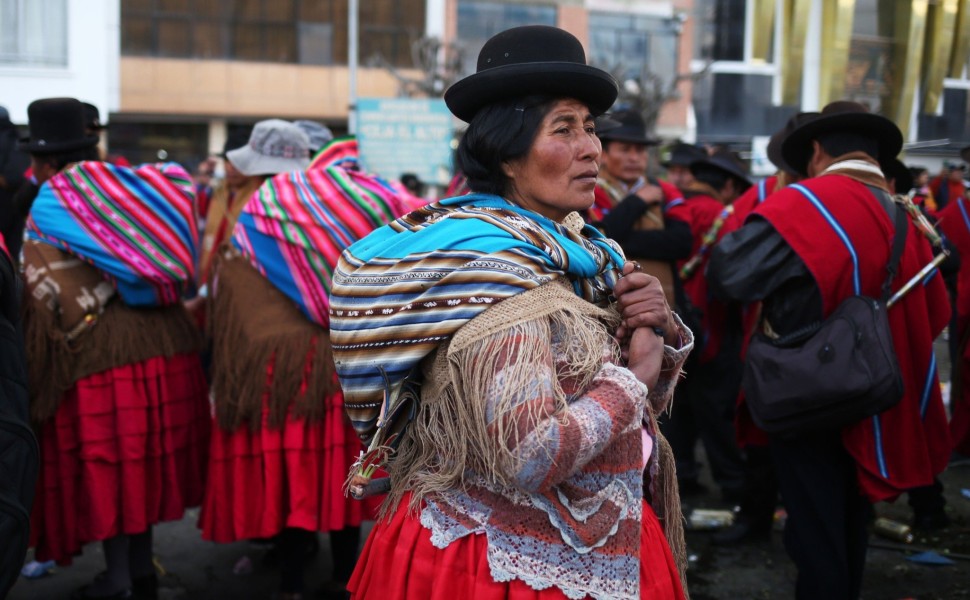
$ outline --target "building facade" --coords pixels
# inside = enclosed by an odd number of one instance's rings
[[[724,144],[748,153],[797,111],[815,110],[834,98],[854,98],[895,120],[906,134],[908,152],[915,157],[952,157],[970,142],[970,0],[359,0],[357,70],[349,59],[349,0],[0,0],[0,99],[16,123],[26,123],[26,104],[39,97],[74,96],[97,105],[110,125],[107,136],[111,150],[137,162],[165,156],[190,164],[220,150],[229,132],[269,117],[323,121],[337,133],[346,132],[353,97],[394,97],[402,94],[401,78],[421,78],[411,44],[423,36],[437,37],[460,52],[463,73],[472,73],[480,46],[494,33],[519,24],[549,24],[569,30],[584,43],[590,62],[614,73],[625,90],[653,86],[663,105],[655,126],[660,136]],[[356,96],[349,92],[355,76]]]

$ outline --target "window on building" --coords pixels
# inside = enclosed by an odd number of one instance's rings
[[[707,142],[722,142],[749,141],[751,136],[770,135],[785,125],[786,120],[798,109],[794,107],[772,105],[772,90],[773,76],[749,73],[713,72],[693,83],[693,103],[697,120],[698,139]]]
[[[942,111],[938,114],[926,114],[921,111],[918,117],[918,139],[926,141],[931,140],[949,140],[948,143],[925,149],[929,153],[935,153],[948,154],[967,146],[970,142],[970,89],[965,88],[943,87]]]
[[[745,40],[747,3],[742,0],[696,0],[694,7],[694,19],[696,26],[694,36],[694,57],[704,60],[725,61],[745,61]]]
[[[679,22],[674,19],[651,16],[601,12],[594,12],[589,15],[590,62],[625,79],[642,75],[645,71],[659,76],[669,82],[677,73]]]
[[[66,0],[0,0],[0,65],[34,66],[43,67],[67,67],[67,13]]]
[[[347,44],[348,0],[192,0],[126,0],[122,5],[122,51],[123,55],[272,62],[316,65],[347,64]],[[360,3],[359,20],[360,41],[359,56],[362,61],[377,53],[394,66],[411,67],[410,43],[424,34],[425,0],[368,0]]]
[[[478,54],[487,40],[496,34],[509,28],[526,25],[556,25],[557,13],[555,6],[535,4],[512,4],[496,2],[458,0],[458,40],[464,45],[465,53],[464,73],[472,73],[476,71]]]
[[[191,172],[197,164],[207,157],[208,125],[200,123],[125,122],[112,117],[108,139],[109,153],[124,156],[132,164],[156,162],[162,160],[178,162],[184,166]]]
[[[891,83],[893,78],[894,20],[896,8],[894,4],[872,0],[857,0],[854,11],[853,28],[849,51],[849,57],[844,90],[844,97],[864,104],[873,112],[881,112],[885,101],[892,92]]]

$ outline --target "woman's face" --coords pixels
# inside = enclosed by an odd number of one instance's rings
[[[528,153],[523,157],[503,164],[503,169],[510,182],[509,200],[556,221],[562,221],[569,213],[588,209],[593,203],[602,145],[595,134],[593,117],[585,104],[573,99],[563,99],[555,102],[539,126],[536,137]]]

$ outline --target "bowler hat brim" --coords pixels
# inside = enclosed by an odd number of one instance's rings
[[[470,122],[480,109],[490,104],[504,100],[536,94],[549,96],[574,98],[586,104],[595,117],[609,110],[618,95],[618,87],[614,78],[609,74],[597,68],[573,62],[532,62],[496,67],[477,72],[453,84],[445,93],[446,104],[453,114],[464,121]]]
[[[810,141],[822,134],[830,132],[848,132],[857,133],[872,138],[877,142],[879,150],[877,160],[886,161],[897,156],[902,149],[903,141],[902,133],[892,121],[878,114],[865,112],[842,112],[828,115],[822,114],[813,117],[793,130],[781,143],[781,159],[797,173],[807,176],[807,167],[813,151]]]
[[[44,140],[33,140],[29,137],[21,138],[19,141],[18,148],[23,151],[34,154],[50,154],[66,152],[93,147],[99,143],[99,136],[95,135],[86,135],[85,137],[76,139],[56,142],[47,142]]]

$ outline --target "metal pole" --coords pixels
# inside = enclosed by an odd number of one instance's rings
[[[359,0],[349,0],[348,23],[348,56],[349,78],[348,132],[352,135],[356,135],[357,121],[357,79],[358,57],[358,34]]]

